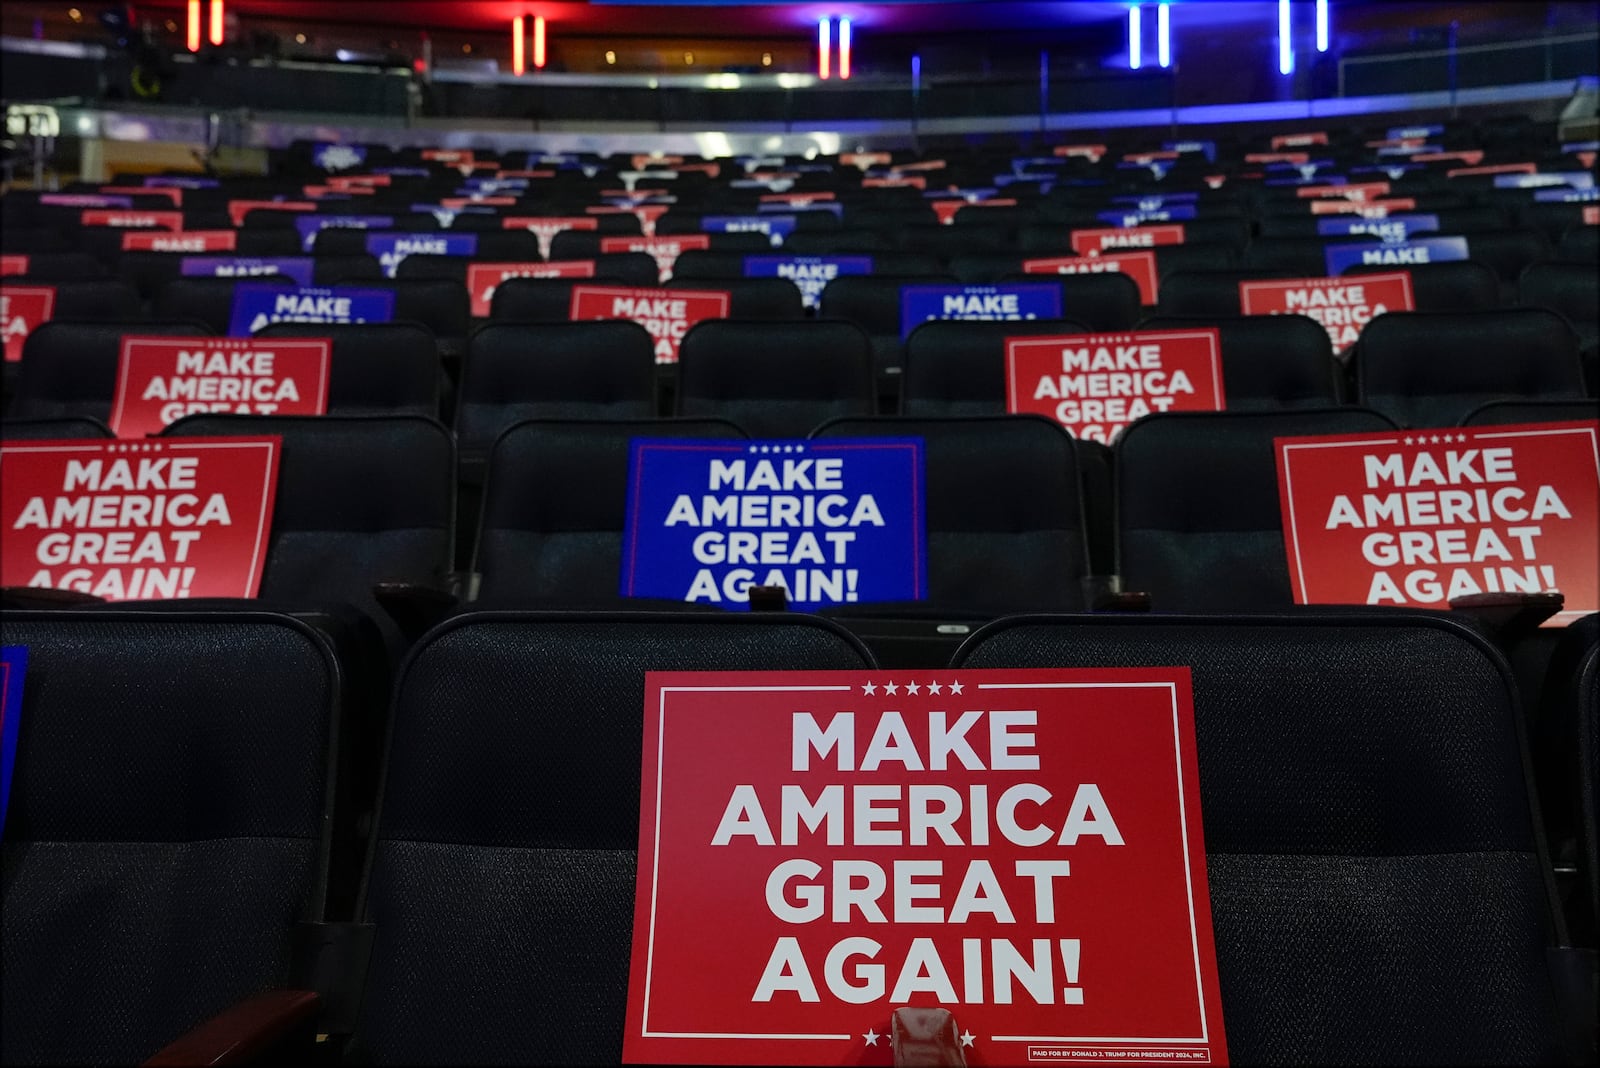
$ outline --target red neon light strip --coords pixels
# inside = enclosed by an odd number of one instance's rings
[[[201,46],[201,0],[188,0],[188,14],[186,28],[186,48],[192,52],[198,52]]]
[[[224,5],[223,0],[211,0],[210,7],[210,27],[209,38],[211,45],[220,46],[224,43]]]
[[[534,18],[534,35],[533,56],[534,66],[538,69],[543,69],[546,64],[546,50],[545,17],[541,15]]]
[[[524,16],[519,15],[512,18],[512,42],[511,63],[513,74],[519,76],[524,73],[525,65]]]

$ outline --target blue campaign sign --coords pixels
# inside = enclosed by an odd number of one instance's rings
[[[1390,128],[1387,133],[1386,139],[1391,140],[1413,139],[1433,137],[1441,134],[1445,131],[1443,125],[1428,125]]]
[[[995,175],[994,180],[996,186],[1002,189],[1007,189],[1014,185],[1025,184],[1037,184],[1040,195],[1048,194],[1058,180],[1056,175],[1050,174],[1023,173],[1012,175]]]
[[[1197,203],[1199,196],[1198,192],[1171,192],[1155,194],[1118,196],[1111,197],[1109,202],[1114,205],[1130,205],[1141,211],[1153,211],[1177,205],[1192,205]]]
[[[794,213],[772,214],[725,216],[702,216],[700,230],[709,233],[726,233],[751,232],[767,234],[772,245],[781,245],[788,235],[793,233],[798,222]]]
[[[637,438],[631,442],[629,484],[620,584],[621,595],[747,608],[750,585],[784,586],[792,608],[808,611],[843,604],[923,600],[927,597],[925,491],[921,438],[882,438],[757,442],[710,439]]]
[[[302,286],[312,286],[314,261],[313,257],[247,257],[225,256],[183,256],[180,262],[180,274],[185,276],[220,277],[248,277],[270,275],[284,275]]]
[[[317,234],[324,228],[386,229],[394,225],[394,219],[390,216],[384,216],[299,214],[294,221],[302,240],[302,247],[307,251],[312,251]]]
[[[777,277],[790,279],[800,289],[805,307],[817,307],[823,290],[829,281],[841,275],[871,274],[873,265],[872,256],[806,256],[752,255],[744,257],[743,272],[745,277]]]
[[[1575,203],[1585,203],[1600,200],[1600,189],[1595,188],[1585,189],[1558,188],[1535,190],[1533,197],[1536,202]]]
[[[1174,203],[1155,210],[1115,211],[1103,211],[1097,213],[1097,217],[1111,227],[1134,227],[1145,223],[1156,222],[1186,221],[1195,219],[1197,215],[1197,207],[1193,204],[1180,204]]]
[[[1367,219],[1359,216],[1345,215],[1317,219],[1317,231],[1320,236],[1340,236],[1370,234],[1385,241],[1403,241],[1411,234],[1428,231],[1436,231],[1441,227],[1437,214],[1412,214],[1390,215],[1382,218]]]
[[[457,191],[457,195],[469,195],[480,194],[489,195],[509,191],[521,191],[529,188],[530,180],[525,178],[502,178],[472,177],[466,179],[464,185]]]
[[[1295,177],[1287,178],[1273,178],[1265,179],[1263,184],[1267,186],[1337,185],[1348,184],[1349,180],[1346,176],[1317,174],[1307,175],[1303,173]]]
[[[777,214],[824,211],[829,212],[842,219],[844,206],[836,201],[814,201],[806,204],[792,204],[777,202],[759,204],[757,209],[759,214]]]
[[[426,168],[414,167],[391,166],[374,168],[372,173],[380,175],[389,175],[395,177],[407,177],[426,178],[431,174]]]
[[[7,803],[14,768],[21,710],[22,690],[29,652],[25,646],[0,646],[0,830],[4,826]]]
[[[1208,141],[1190,140],[1186,141],[1172,141],[1164,142],[1162,146],[1163,150],[1177,152],[1181,154],[1203,154],[1208,162],[1214,162],[1216,155],[1216,146],[1214,141]]]
[[[1383,241],[1330,245],[1325,251],[1328,274],[1335,277],[1349,267],[1368,264],[1404,265],[1469,259],[1467,237],[1455,236],[1451,237],[1422,237],[1399,242]]]
[[[388,322],[393,319],[395,294],[389,290],[341,286],[289,288],[258,283],[241,283],[235,287],[228,337],[247,337],[276,322],[346,323]]]
[[[1572,172],[1547,172],[1532,174],[1503,174],[1494,176],[1493,184],[1495,188],[1512,188],[1519,189],[1563,186],[1578,190],[1594,188],[1595,184],[1594,176],[1585,170]]]
[[[398,264],[410,255],[431,255],[469,257],[475,255],[477,250],[477,238],[475,234],[411,233],[383,233],[369,235],[366,240],[366,251],[378,259],[387,277],[395,277]]]
[[[1377,157],[1406,156],[1440,153],[1444,151],[1443,146],[1439,144],[1419,144],[1421,145],[1392,146],[1379,149],[1376,153]]]
[[[313,161],[317,167],[330,171],[343,170],[362,165],[366,160],[368,151],[366,146],[324,142],[318,142],[313,147]]]
[[[901,306],[902,340],[922,323],[934,319],[1006,320],[1054,319],[1062,316],[1060,285],[1054,282],[989,285],[914,285],[901,287]]]
[[[154,188],[175,188],[191,190],[214,188],[220,187],[220,179],[182,176],[146,176],[142,182],[142,186]]]
[[[1428,165],[1419,163],[1391,163],[1381,165],[1369,165],[1357,166],[1350,168],[1352,174],[1364,175],[1369,174],[1384,174],[1391,180],[1397,181],[1405,176],[1408,172],[1426,170]]]

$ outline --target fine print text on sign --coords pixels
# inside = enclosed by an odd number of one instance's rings
[[[918,326],[927,321],[941,319],[982,320],[1027,320],[1060,318],[1062,314],[1062,291],[1059,284],[1022,282],[997,285],[911,285],[901,287],[901,337],[906,338]]]
[[[228,336],[247,337],[271,324],[281,322],[344,323],[387,322],[393,318],[395,294],[392,290],[336,286],[290,288],[262,283],[240,283],[235,288]]]
[[[945,1007],[953,1014],[969,1065],[1104,1061],[1220,1064],[1226,1061],[1202,832],[1189,670],[1174,667],[1133,670],[703,673],[650,673],[646,679],[639,862],[624,1060],[661,1063],[889,1065],[891,1013],[900,1006]]]
[[[731,295],[726,291],[580,286],[572,287],[568,318],[574,321],[611,318],[630,319],[643,325],[655,341],[656,363],[676,363],[678,358],[680,343],[690,327],[702,320],[728,317]]]
[[[11,285],[0,285],[0,338],[3,338],[5,363],[21,361],[24,343],[33,330],[52,317],[56,293],[55,286]]]
[[[1040,414],[1061,424],[1075,437],[1107,443],[1114,441],[1130,422],[1156,411],[1219,411],[1224,407],[1219,330],[1205,329],[1006,338],[1007,411]]]
[[[125,336],[122,341],[116,389],[109,426],[120,437],[142,437],[155,433],[185,415],[200,412],[225,412],[241,414],[323,414],[326,410],[331,347],[330,339],[233,339]]]
[[[4,542],[0,549],[0,585],[79,590],[110,600],[256,596],[264,564],[275,495],[280,438],[263,436],[130,441],[19,441],[0,444],[0,522],[4,523]]]
[[[1341,352],[1357,341],[1362,329],[1373,318],[1386,312],[1414,310],[1412,280],[1408,271],[1347,277],[1241,281],[1239,285],[1241,308],[1245,315],[1301,314],[1313,318],[1325,328],[1336,352]]]
[[[1275,444],[1288,565],[1296,604],[1364,604],[1442,607],[1451,599],[1480,593],[1561,591],[1566,607],[1551,623],[1560,625],[1600,607],[1600,564],[1595,551],[1600,527],[1600,421],[1281,438]]]
[[[791,606],[805,611],[840,604],[922,600],[926,597],[925,495],[921,439],[889,438],[751,442],[718,440],[640,438],[632,442],[621,582],[622,596],[659,598],[740,608],[748,606],[750,585],[784,586]]]

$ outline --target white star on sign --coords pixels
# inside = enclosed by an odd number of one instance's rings
[[[952,695],[961,695],[963,691],[963,684],[955,681],[949,684],[949,690]]]
[[[1432,443],[1436,444],[1440,442],[1440,437],[1436,434],[1431,437]]]
[[[930,682],[927,686],[927,690],[930,695],[939,695],[942,691],[941,685],[936,682]]]
[[[1414,437],[1408,436],[1404,438],[1404,444],[1410,445],[1414,443]]]
[[[974,1037],[969,1030],[960,1035],[961,1043],[963,1047],[973,1047],[975,1035]]]
[[[875,1046],[880,1035],[870,1028],[863,1036],[868,1046]]]
[[[898,692],[898,686],[891,681],[884,686],[884,691],[886,695],[896,695]]]
[[[920,692],[920,686],[913,681],[907,684],[906,689],[906,693],[909,695],[918,695]]]
[[[863,685],[863,693],[866,695],[876,695],[877,685],[869,681]]]

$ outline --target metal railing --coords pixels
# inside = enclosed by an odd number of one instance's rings
[[[1338,63],[1338,97],[1389,91],[1392,85],[1406,84],[1412,92],[1477,88],[1484,85],[1566,80],[1583,75],[1600,73],[1600,31],[1542,37],[1537,39],[1341,58]]]

